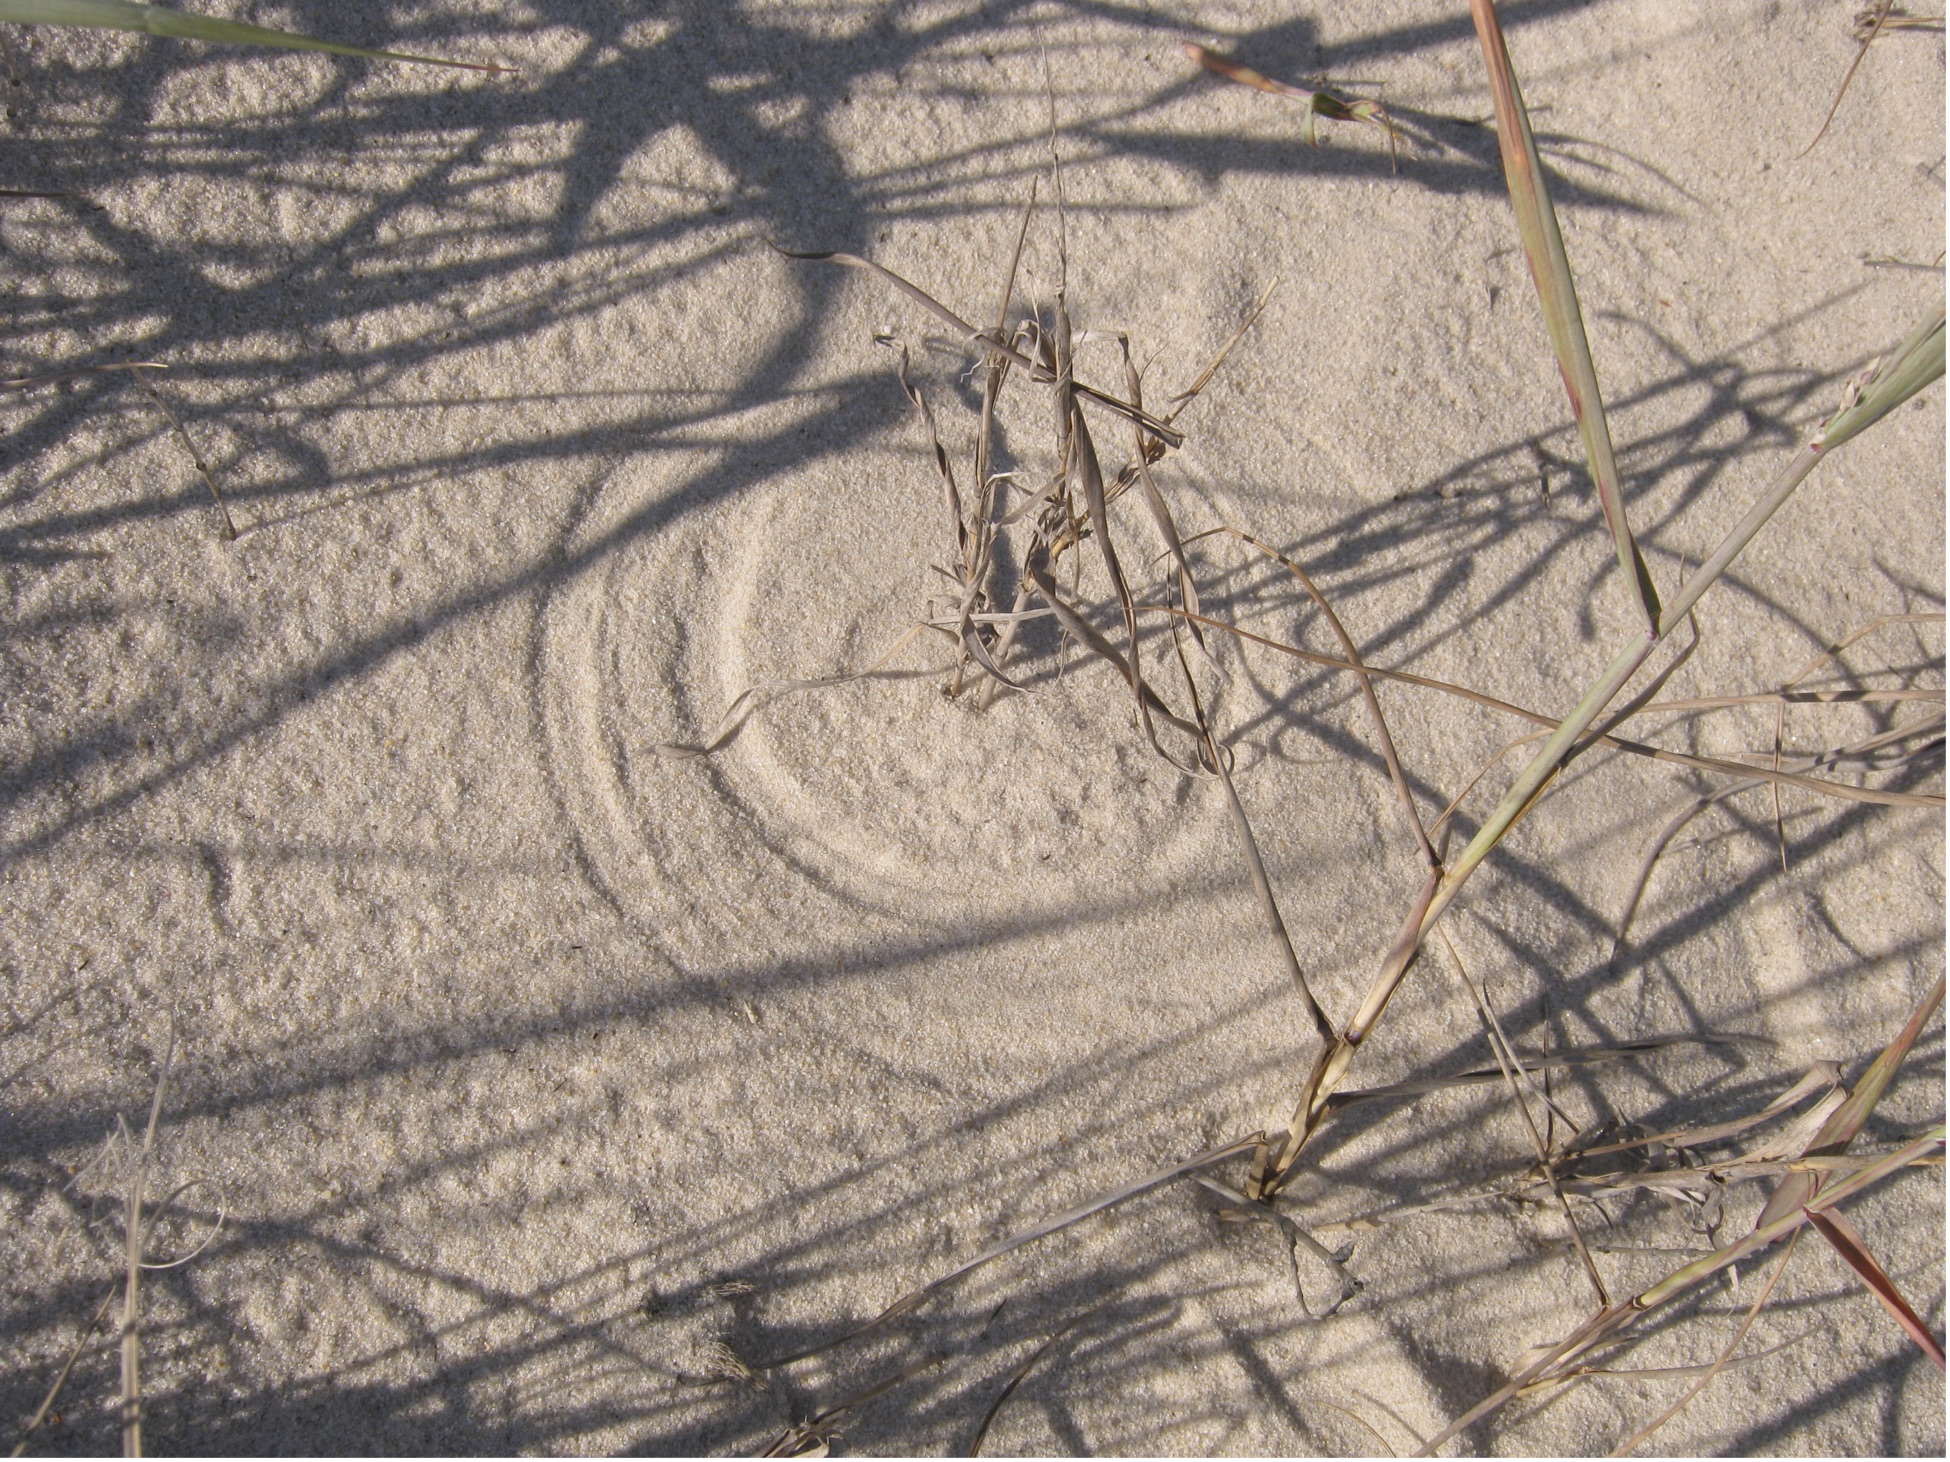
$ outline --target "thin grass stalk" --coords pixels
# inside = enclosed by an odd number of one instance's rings
[[[1695,817],[1717,802],[1770,784],[1778,789],[1785,779],[1782,767],[1771,768],[1778,780],[1762,775],[1750,777],[1702,795],[1680,810],[1649,844],[1618,923],[1607,965],[1614,965],[1622,951],[1656,865],[1671,842]],[[1890,731],[1853,743],[1836,751],[1792,759],[1790,765],[1802,771],[1845,757],[1867,756],[1888,745],[1897,744],[1915,734],[1915,727],[1897,727]],[[1918,754],[1912,751],[1903,760]],[[1939,737],[1934,745],[1942,745]]]
[[[1561,722],[1544,714],[1459,685],[1402,671],[1355,663],[1256,634],[1211,616],[1192,614],[1176,605],[1139,604],[1140,612],[1172,615],[1321,667],[1434,690],[1531,722],[1542,730],[1507,744],[1497,756],[1558,729]],[[1602,746],[1650,759],[1723,775],[1779,782],[1821,795],[1879,805],[1943,808],[1946,800],[1940,795],[1897,792],[1861,787],[1671,750],[1605,733],[1591,740],[1590,746]],[[1941,692],[1866,692],[1860,698],[1940,700]],[[1712,702],[1654,702],[1641,709],[1641,714],[1688,708]],[[1431,825],[1431,835],[1446,826],[1459,805],[1459,800]],[[1902,737],[1934,731],[1938,720],[1902,729]],[[1810,760],[1814,767],[1830,763],[1831,756]],[[1835,693],[1835,699],[1852,699],[1856,693]],[[1728,704],[1746,704],[1746,698],[1728,698]]]
[[[1262,1131],[1208,1150],[1182,1162],[1149,1173],[1118,1188],[1035,1223],[1004,1238],[953,1269],[901,1296],[872,1318],[831,1339],[751,1367],[756,1371],[774,1370],[812,1356],[867,1334],[918,1307],[925,1299],[976,1270],[1024,1246],[1197,1171],[1258,1149],[1267,1141]]]
[[[960,637],[981,642],[969,619],[977,606],[986,604],[994,568],[996,482],[992,470],[997,405],[1011,365],[1007,357],[993,351],[987,359],[975,447],[974,472],[977,495],[975,568],[964,595]],[[1037,180],[1032,178],[1030,197],[1024,210],[998,304],[993,334],[996,339],[1006,339],[1015,281],[1036,202]],[[981,687],[980,705],[985,708],[1000,680],[999,653],[983,668],[992,672]],[[958,695],[964,688],[963,666],[958,666],[951,690]]]
[[[173,1022],[164,1060],[154,1091],[144,1138],[135,1159],[125,1200],[125,1293],[120,1335],[121,1392],[120,1411],[124,1457],[142,1456],[140,1356],[140,1277],[142,1270],[142,1212],[162,1105],[173,1061],[176,1038]]]
[[[222,521],[224,540],[235,541],[239,535],[231,515],[217,487],[213,473],[190,437],[182,420],[151,380],[146,366],[134,370],[134,378],[166,418],[191,459],[193,466],[204,482]]]
[[[120,371],[168,370],[162,362],[138,361],[97,365],[32,376],[0,380],[0,390],[25,389],[59,383],[92,375]],[[41,197],[70,196],[63,194],[20,194],[13,190],[6,190],[6,196],[30,196]]]
[[[1398,758],[1397,751],[1373,687],[1373,678],[1339,617],[1310,576],[1299,564],[1245,531],[1227,525],[1223,529],[1287,569],[1295,577],[1320,611],[1339,643],[1356,679],[1376,735],[1377,745],[1397,795],[1427,866],[1438,867],[1441,861],[1431,841]]]
[[[1869,1164],[1818,1193],[1819,1173],[1793,1172],[1770,1199],[1752,1233],[1676,1271],[1623,1304],[1604,1309],[1497,1392],[1445,1429],[1427,1448],[1431,1453],[1459,1431],[1495,1410],[1522,1389],[1631,1323],[1639,1313],[1658,1307],[1730,1265],[1789,1236],[1818,1214],[1943,1144],[1944,1128],[1940,1122],[1931,1133]],[[1942,1003],[1945,982],[1941,976],[1901,1030],[1881,1052],[1856,1089],[1825,1121],[1814,1139],[1832,1152],[1851,1138],[1870,1114],[1925,1024]]]
[[[962,345],[999,354],[1028,371],[1033,380],[1047,384],[1057,379],[1053,367],[1024,354],[1008,341],[997,339],[969,324],[946,306],[895,273],[867,259],[844,252],[797,252],[774,247],[783,257],[814,262],[828,262],[858,269],[883,279],[957,331],[958,338]],[[1077,396],[1133,421],[1174,449],[1184,445],[1184,434],[1116,397],[1079,381],[1071,383]]]
[[[120,1287],[116,1284],[106,1292],[87,1326],[83,1330],[33,1416],[25,1426],[10,1453],[11,1458],[19,1458],[24,1454],[34,1434],[49,1417],[74,1367],[110,1308]]]
[[[1106,1300],[1073,1317],[1048,1336],[1014,1373],[985,1414],[969,1443],[964,1455],[971,1458],[978,1457],[987,1435],[1000,1411],[1032,1369],[1078,1325],[1099,1313],[1112,1302]]]
[[[1581,1264],[1602,1308],[1612,1301],[1574,1214],[1558,1180],[1549,1146],[1537,1126],[1517,1079],[1521,1074],[1524,1086],[1536,1089],[1484,993],[1469,972],[1446,929],[1439,933],[1457,974],[1481,1018],[1513,1104],[1518,1111],[1540,1167],[1565,1220]]]

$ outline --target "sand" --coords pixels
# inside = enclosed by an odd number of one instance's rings
[[[153,1248],[193,1260],[147,1278],[143,1348],[149,1448],[168,1452],[749,1452],[875,1382],[939,1357],[838,1421],[846,1451],[955,1451],[1037,1344],[1073,1320],[995,1421],[992,1452],[1337,1453],[1413,1450],[1592,1306],[1555,1211],[1487,1196],[1531,1160],[1508,1096],[1487,1085],[1350,1111],[1291,1193],[1364,1287],[1329,1320],[1299,1308],[1281,1241],[1182,1183],[991,1264],[899,1325],[759,1377],[1030,1222],[1289,1115],[1312,1037],[1256,909],[1220,793],[1151,752],[1111,671],[1034,630],[1034,691],[982,712],[943,695],[938,644],[912,646],[888,676],[771,704],[710,761],[669,760],[753,681],[863,667],[942,594],[951,541],[926,440],[876,333],[906,341],[966,486],[975,388],[940,322],[872,279],[767,247],[865,253],[986,324],[1056,109],[1067,199],[1067,265],[1045,207],[1025,249],[1021,298],[1130,337],[1153,403],[1184,387],[1276,280],[1268,309],[1197,403],[1159,480],[1187,533],[1234,522],[1306,563],[1370,660],[1561,713],[1624,641],[1632,621],[1511,225],[1474,35],[1461,0],[1306,5],[716,4],[621,6],[199,9],[519,69],[501,77],[97,34],[12,31],[3,185],[80,197],[4,200],[7,376],[146,359],[243,530],[232,543],[159,404],[126,372],[2,396],[6,608],[0,765],[4,1416],[24,1424],[119,1274],[117,1116],[140,1128],[174,1027],[152,1194],[186,1188]],[[1699,562],[1858,371],[1941,300],[1944,41],[1908,32],[1875,45],[1820,145],[1802,157],[1856,49],[1841,2],[1508,4],[1512,51],[1544,141],[1641,541],[1662,587]],[[1852,1081],[1944,970],[1942,812],[1784,795],[1786,871],[1765,792],[1718,803],[1675,840],[1615,962],[1611,947],[1640,860],[1673,813],[1724,778],[1594,754],[1481,871],[1446,926],[1519,1047],[1553,1053],[1674,1037],[1730,1037],[1553,1079],[1571,1121],[1657,1129],[1755,1111],[1824,1059]],[[1301,964],[1337,1019],[1356,1006],[1419,882],[1415,852],[1347,681],[1232,647],[1218,710]],[[1701,643],[1668,695],[1761,693],[1878,616],[1942,609],[1944,420],[1940,386],[1828,462],[1701,605]],[[1942,1453],[1943,1377],[1811,1237],[1734,1366],[1650,1444],[1654,1452]],[[1460,1440],[1471,1452],[1605,1452],[1690,1384],[1674,1374],[1600,1378],[1516,1404]],[[1490,1047],[1449,965],[1423,962],[1349,1078],[1363,1087],[1486,1066]],[[1900,1175],[1849,1212],[1936,1334],[1944,1323],[1941,1169]],[[1382,690],[1427,817],[1521,726],[1439,695]],[[1644,1193],[1585,1214],[1607,1283],[1627,1294],[1710,1244],[1700,1213]],[[1181,41],[1388,103],[1407,134],[1397,171],[1376,128],[1328,123],[1309,147],[1294,105],[1198,71]],[[1328,651],[1290,581],[1212,539],[1196,548],[1214,614]],[[1757,1288],[1714,1283],[1609,1363],[1667,1370],[1711,1361]],[[113,1337],[84,1351],[36,1451],[118,1446]],[[1820,683],[1942,686],[1941,625],[1883,627]],[[1868,1130],[1876,1151],[1942,1117],[1940,1016]],[[1642,724],[1670,748],[1727,757],[1773,744],[1769,710]],[[1940,706],[1795,708],[1789,751],[1842,745]],[[1162,591],[1136,499],[1115,507],[1138,583]],[[1048,408],[1019,387],[1010,450],[1041,461]],[[1729,1188],[1720,1240],[1751,1226],[1766,1184]],[[1872,783],[1941,794],[1931,761]],[[1120,385],[1115,347],[1089,345],[1085,378]],[[1078,591],[1116,624],[1095,566]],[[1480,820],[1513,760],[1466,804]]]

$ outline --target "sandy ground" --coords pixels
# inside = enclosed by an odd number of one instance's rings
[[[1311,1036],[1256,911],[1220,794],[1153,755],[1110,672],[1036,627],[1021,666],[1036,688],[981,713],[943,696],[937,645],[910,648],[890,676],[776,704],[709,763],[666,759],[752,681],[863,666],[943,592],[950,537],[925,439],[875,333],[904,339],[966,483],[974,390],[940,324],[874,280],[765,247],[868,253],[986,324],[1047,138],[1045,56],[1066,165],[1067,277],[1048,209],[1031,228],[1020,292],[1046,309],[1060,282],[1081,328],[1129,331],[1153,403],[1184,387],[1275,279],[1272,304],[1183,422],[1190,440],[1160,473],[1186,532],[1235,522],[1305,562],[1370,660],[1561,712],[1629,634],[1629,614],[1517,247],[1464,4],[557,3],[361,12],[295,0],[223,12],[359,42],[516,65],[504,78],[114,36],[12,32],[2,185],[81,196],[4,199],[5,376],[148,359],[243,530],[232,543],[156,401],[123,373],[3,397],[0,867],[1,1354],[6,1426],[24,1424],[117,1277],[117,1114],[139,1128],[175,1023],[153,1192],[188,1183],[153,1246],[165,1258],[217,1237],[146,1286],[149,1446],[181,1452],[742,1451],[932,1355],[842,1422],[850,1451],[956,1450],[1040,1341],[1075,1319],[996,1420],[991,1451],[1201,1453],[1410,1451],[1587,1313],[1592,1299],[1553,1212],[1481,1196],[1529,1160],[1517,1116],[1494,1086],[1354,1110],[1324,1137],[1291,1211],[1352,1256],[1363,1290],[1330,1320],[1298,1308],[1281,1243],[1181,1183],[1018,1252],[880,1333],[750,1380],[736,1371],[820,1343],[1022,1225],[1288,1114]],[[1510,39],[1553,173],[1640,536],[1662,586],[1702,558],[1859,369],[1938,303],[1944,213],[1943,38],[1900,34],[1873,49],[1821,146],[1801,158],[1855,49],[1843,0],[1511,0]],[[1756,1110],[1819,1059],[1857,1075],[1944,969],[1941,812],[1785,796],[1786,872],[1764,793],[1718,803],[1662,860],[1625,949],[1608,963],[1631,880],[1658,829],[1714,780],[1668,765],[1592,757],[1484,869],[1447,927],[1521,1048],[1555,1052],[1676,1036],[1746,1037],[1556,1078],[1569,1119],[1659,1129]],[[1668,694],[1765,692],[1876,616],[1942,609],[1944,419],[1940,387],[1828,463],[1702,606],[1702,643]],[[1219,709],[1299,956],[1329,1012],[1351,1013],[1419,882],[1414,850],[1346,681],[1232,647]],[[1942,1453],[1943,1380],[1821,1245],[1803,1244],[1747,1350],[1651,1450]],[[1462,1439],[1485,1452],[1604,1452],[1688,1384],[1674,1375],[1603,1377],[1516,1405]],[[1354,1086],[1479,1068],[1490,1050],[1449,965],[1426,961],[1386,1015]],[[1521,726],[1438,695],[1382,691],[1427,817]],[[1850,1211],[1934,1331],[1944,1327],[1941,1171],[1904,1175]],[[1388,102],[1407,135],[1398,173],[1374,128],[1332,123],[1309,148],[1293,105],[1197,71],[1182,40]],[[1627,1294],[1711,1242],[1685,1206],[1640,1195],[1587,1215],[1607,1283]],[[1267,635],[1332,649],[1290,581],[1215,539],[1195,549],[1214,613]],[[1710,1361],[1756,1285],[1687,1303],[1615,1363],[1665,1369]],[[114,1344],[80,1359],[37,1450],[115,1448]],[[1884,627],[1822,683],[1941,686],[1940,625]],[[1940,1016],[1868,1132],[1877,1145],[1941,1119]],[[1662,719],[1661,744],[1720,756],[1772,745],[1771,711]],[[1845,744],[1940,706],[1796,708],[1789,751]],[[1027,471],[1048,450],[1047,406],[1022,388],[1006,444]],[[1136,500],[1115,509],[1140,584],[1160,592]],[[1722,1239],[1751,1223],[1764,1187],[1728,1191]],[[1084,376],[1119,387],[1115,347],[1089,345]],[[1875,783],[1941,793],[1931,762]],[[1115,625],[1094,567],[1079,592]]]

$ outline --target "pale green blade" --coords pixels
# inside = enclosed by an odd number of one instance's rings
[[[1817,451],[1829,450],[1861,432],[1945,374],[1945,309],[1940,303],[1934,317],[1921,323],[1889,358],[1877,362],[1852,384],[1841,409],[1823,426],[1814,443]]]
[[[1472,0],[1472,12],[1486,59],[1506,180],[1522,243],[1539,297],[1548,333],[1621,566],[1632,584],[1648,626],[1656,628],[1660,620],[1658,595],[1629,528],[1604,407],[1568,259],[1526,109],[1511,64],[1492,0]]]
[[[126,0],[0,0],[0,22],[127,30],[163,37],[237,44],[255,44],[372,59],[384,59],[484,71],[502,71],[510,68],[439,59],[345,45],[245,23],[212,19]]]

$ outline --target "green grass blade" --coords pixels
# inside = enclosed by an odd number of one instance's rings
[[[1672,631],[1831,448],[1860,433],[1943,375],[1945,309],[1941,302],[1892,355],[1859,378],[1842,408],[1792,460],[1703,564],[1687,580],[1655,625],[1654,637],[1628,645],[1515,781],[1493,814],[1456,861],[1430,915],[1431,922],[1466,877],[1525,812],[1581,736],[1649,656],[1656,643]]]
[[[1889,358],[1878,362],[1852,384],[1842,407],[1816,437],[1815,449],[1822,452],[1841,444],[1871,425],[1943,375],[1945,368],[1945,309],[1941,302],[1932,318],[1924,320]]]
[[[1478,866],[1537,802],[1552,779],[1572,757],[1600,740],[1586,733],[1705,592],[1827,454],[1827,448],[1863,431],[1943,374],[1944,307],[1941,303],[1890,357],[1859,378],[1842,409],[1793,457],[1702,565],[1688,579],[1649,632],[1628,643],[1515,779],[1480,829],[1424,899],[1389,952],[1327,1064],[1308,1081],[1298,1113],[1318,1115],[1352,1061],[1353,1055],[1419,956],[1421,944]],[[1297,1115],[1293,1136],[1275,1171],[1285,1174],[1315,1123]]]
[[[1608,424],[1567,255],[1528,117],[1506,48],[1493,0],[1471,0],[1471,9],[1486,60],[1505,175],[1523,248],[1540,300],[1547,330],[1622,569],[1631,581],[1648,625],[1656,626],[1660,619],[1658,594],[1628,526]]]
[[[346,45],[246,23],[212,19],[127,0],[0,0],[0,22],[127,30],[161,37],[235,44],[254,44],[364,58],[400,61],[482,71],[500,72],[511,68],[447,60]]]
[[[1687,581],[1662,616],[1660,633],[1667,633],[1681,621],[1695,603],[1829,451],[1859,434],[1943,375],[1945,306],[1942,301],[1894,352],[1853,383],[1841,409],[1817,433],[1806,448],[1796,454],[1767,493],[1745,515]]]

